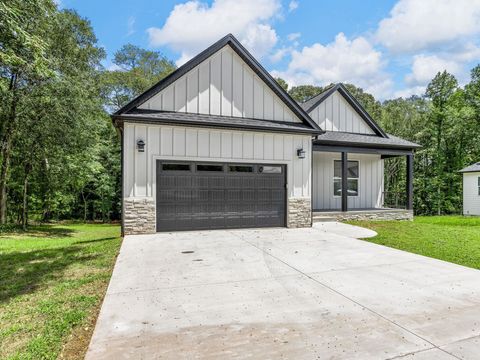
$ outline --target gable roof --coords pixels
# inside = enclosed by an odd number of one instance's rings
[[[459,171],[459,172],[463,173],[474,172],[480,172],[480,162],[478,162],[476,163],[471,165]]]
[[[388,134],[388,139],[371,134],[360,134],[335,131],[328,131],[325,133],[318,136],[316,140],[314,140],[314,144],[325,145],[363,147],[377,147],[395,149],[407,149],[411,150],[422,147],[420,145],[404,139]]]
[[[130,112],[171,84],[228,44],[240,57],[286,105],[302,122],[317,132],[323,133],[324,132],[310,117],[296,101],[291,98],[288,94],[266,70],[262,66],[243,46],[232,34],[228,34],[193,58],[140,95],[115,112],[112,116],[117,117]]]
[[[324,91],[300,104],[305,112],[309,113],[317,107],[331,95],[337,90],[343,97],[354,109],[359,115],[375,133],[376,135],[384,138],[388,138],[388,136],[384,131],[373,119],[357,100],[353,96],[347,89],[343,84],[339,83],[338,84],[334,84],[326,88]]]

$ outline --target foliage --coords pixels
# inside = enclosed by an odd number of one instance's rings
[[[455,216],[432,216],[426,217],[418,216],[412,222],[408,221],[353,221],[349,223],[371,229],[379,233],[376,237],[365,239],[367,241],[422,255],[439,259],[474,268],[480,269],[480,218]]]
[[[118,225],[65,224],[55,225],[31,226],[28,232],[20,230],[16,231],[0,232],[0,359],[55,359],[59,358],[82,359],[92,332],[96,315],[106,289],[120,244],[120,233]],[[73,352],[69,349],[81,349],[81,353]]]

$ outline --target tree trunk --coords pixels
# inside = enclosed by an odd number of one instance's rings
[[[27,209],[28,203],[27,199],[28,189],[28,172],[26,172],[24,179],[23,199],[22,219],[22,227],[25,232],[27,230],[28,220],[28,213]]]
[[[1,155],[0,178],[0,224],[5,224],[7,220],[7,179],[9,170],[11,150],[11,147],[15,125],[16,118],[17,96],[16,91],[17,75],[13,74],[10,79],[9,91],[13,94],[9,114],[5,121],[3,128],[4,133],[1,142]]]
[[[87,217],[87,200],[84,194],[84,192],[82,188],[81,194],[84,206],[84,214],[83,219],[84,223],[86,223]]]

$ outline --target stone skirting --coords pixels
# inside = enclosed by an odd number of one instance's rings
[[[311,201],[310,198],[288,198],[288,206],[287,227],[292,228],[311,227],[312,221]]]
[[[388,220],[413,220],[413,210],[393,209],[372,209],[370,210],[354,210],[346,212],[337,211],[333,212],[327,211],[329,212],[318,211],[320,212],[314,212],[313,221],[323,221],[323,219],[327,219],[332,218],[338,221],[359,220],[385,221]]]
[[[124,235],[141,234],[151,234],[156,232],[156,218],[155,203],[153,199],[145,198],[140,199],[124,199],[124,207],[123,211],[124,217]]]

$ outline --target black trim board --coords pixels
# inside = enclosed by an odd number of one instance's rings
[[[404,149],[380,147],[365,147],[343,146],[339,146],[323,145],[313,144],[313,151],[332,152],[362,153],[369,154],[378,154],[384,156],[396,156],[409,155],[413,154],[413,149]]]
[[[384,131],[373,119],[363,107],[348,90],[342,83],[339,83],[334,86],[326,91],[316,96],[321,95],[316,102],[307,109],[306,108],[306,112],[309,113],[317,107],[331,95],[337,90],[343,97],[354,109],[376,134],[384,138],[388,138],[388,135]]]
[[[263,67],[243,46],[231,33],[224,37],[193,58],[176,70],[127,104],[113,114],[113,116],[127,113],[146,101],[171,84],[185,74],[227,45],[229,45],[251,68],[292,111],[300,120],[319,132],[324,132],[310,117],[295,100],[292,99],[288,94],[277,82]]]

